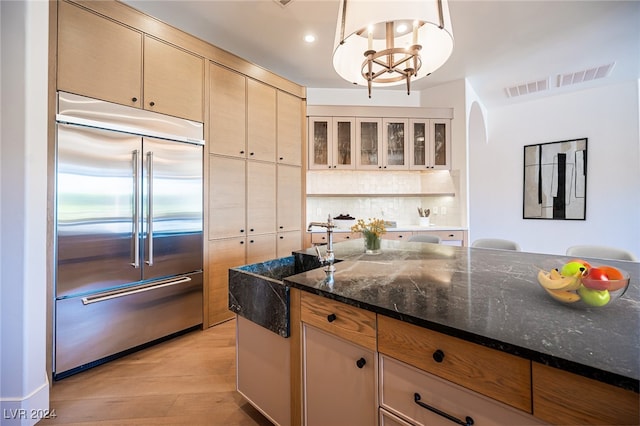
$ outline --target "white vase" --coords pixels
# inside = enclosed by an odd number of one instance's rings
[[[420,217],[419,220],[419,226],[424,227],[426,227],[430,226],[430,217]]]

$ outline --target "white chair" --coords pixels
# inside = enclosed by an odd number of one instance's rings
[[[521,251],[520,246],[515,242],[509,240],[501,239],[486,238],[484,239],[477,239],[472,243],[471,247],[478,248],[497,249],[504,250],[508,250]]]
[[[410,242],[416,242],[431,243],[438,244],[441,242],[441,238],[439,236],[435,235],[426,234],[420,233],[422,234],[416,234],[411,236],[408,240]]]
[[[613,247],[593,245],[576,245],[569,247],[566,251],[566,255],[574,257],[589,257],[607,259],[618,260],[637,261],[637,259],[633,253],[623,249]]]

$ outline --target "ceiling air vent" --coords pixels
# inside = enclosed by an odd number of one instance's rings
[[[274,0],[275,2],[284,7],[285,6],[286,6],[294,0]]]
[[[526,95],[542,91],[548,90],[549,86],[548,82],[548,78],[543,79],[535,81],[521,84],[514,86],[505,88],[507,96],[511,98],[519,96]]]
[[[615,63],[611,63],[609,64],[591,68],[584,70],[566,74],[559,74],[557,77],[557,81],[558,87],[561,87],[589,81],[606,77],[609,75]]]

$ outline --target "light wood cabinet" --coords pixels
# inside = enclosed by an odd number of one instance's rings
[[[420,369],[531,414],[531,372],[530,361],[496,350],[475,344],[450,336],[384,316],[378,316],[378,351]]]
[[[301,167],[278,164],[277,167],[277,232],[294,231],[301,231],[302,215],[302,184],[301,175],[302,171]]]
[[[375,425],[377,414],[376,391],[376,361],[375,352],[304,323],[303,328],[303,357],[304,367],[303,378],[304,424],[309,426],[342,425]]]
[[[209,147],[210,153],[246,158],[246,76],[210,62],[210,72]]]
[[[258,263],[273,259],[276,257],[276,234],[263,234],[259,235],[247,236],[246,254],[246,258],[243,264],[249,264]]]
[[[243,237],[247,235],[246,226],[246,160],[214,155],[210,155],[209,160],[209,206],[208,211],[209,239],[236,237]]]
[[[208,321],[207,326],[211,326],[227,320],[233,318],[234,314],[228,308],[228,269],[235,267],[240,266],[245,264],[246,254],[246,238],[241,237],[237,238],[209,240],[208,245],[208,260],[207,264],[208,270]]]
[[[276,165],[273,163],[266,163],[254,161],[247,161],[247,198],[246,211],[248,235],[271,233],[276,233]]]
[[[247,79],[247,136],[248,158],[254,160],[259,160],[275,162],[276,156],[276,89],[252,79]]]
[[[399,231],[388,231],[390,232],[386,232],[380,237],[383,239],[393,240],[404,241],[409,241],[410,237],[415,233],[413,232]]]
[[[382,151],[383,153],[382,140],[382,119],[376,118],[356,118],[356,169],[367,170],[367,169],[374,170],[382,169],[383,164]]]
[[[302,166],[302,149],[303,145],[302,120],[303,112],[302,101],[296,97],[278,90],[277,95],[277,162],[280,163],[298,166]]]
[[[412,170],[449,170],[451,167],[451,127],[449,119],[411,119],[409,122],[409,152],[410,156],[409,167]]]
[[[540,425],[546,423],[529,414],[457,385],[392,358],[380,354],[379,365],[380,391],[380,410],[393,413],[405,421],[396,421],[397,424],[430,425],[451,425],[454,418],[458,424],[498,425]]]
[[[291,231],[287,232],[278,232],[277,236],[276,247],[276,258],[291,256],[294,251],[300,250],[303,248],[302,241],[302,231]]]
[[[203,123],[204,89],[204,59],[179,48],[107,19],[74,5],[59,1],[58,62],[57,87],[60,90],[197,121]]]
[[[532,367],[533,397],[533,414],[553,424],[572,425],[635,425],[640,424],[640,395],[635,392],[617,387],[555,368],[533,362]]]
[[[149,36],[145,36],[144,51],[144,72],[143,87],[144,109],[201,122],[203,121],[204,87],[204,59]]]
[[[58,34],[57,89],[64,91],[140,108],[142,103],[143,34],[113,21],[101,17],[80,7],[59,0],[58,4]]]
[[[308,156],[308,168],[321,170],[336,169],[354,169],[356,156],[355,151],[355,118],[341,117],[310,117],[308,125],[309,133],[308,137],[309,143]]]
[[[383,131],[382,158],[382,168],[388,170],[409,170],[409,163],[408,126],[408,120],[396,118],[385,118],[382,125]]]
[[[362,238],[361,233],[357,232],[333,232],[333,242],[335,243],[349,240]],[[312,232],[311,235],[311,244],[327,244],[327,239],[326,232]]]

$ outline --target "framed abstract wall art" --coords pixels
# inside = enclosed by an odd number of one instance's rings
[[[585,220],[586,214],[587,156],[587,138],[528,145],[524,146],[524,168],[523,219],[529,219]]]

